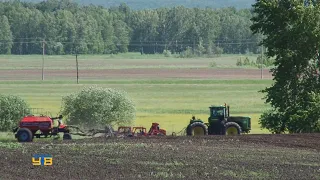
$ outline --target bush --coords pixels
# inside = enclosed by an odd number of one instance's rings
[[[206,49],[203,45],[203,41],[201,37],[198,45],[196,49],[196,52],[197,56],[202,57],[202,55],[206,53]]]
[[[260,64],[260,68],[262,63],[264,65],[267,67],[271,66],[273,65],[275,60],[274,59],[266,58],[268,57],[264,55],[262,56],[260,55],[257,57],[256,64]]]
[[[262,129],[263,128],[268,129],[270,132],[278,134],[283,133],[287,130],[285,120],[286,118],[284,114],[279,112],[274,109],[269,109],[271,110],[264,111],[259,120],[259,123]]]
[[[304,102],[302,102],[302,105],[292,108],[293,107],[290,108],[295,110],[294,111],[289,113],[289,121],[287,122],[288,130],[291,133],[308,133],[319,132],[320,113],[319,108],[320,110],[320,93],[314,92],[310,92],[303,97]]]
[[[214,61],[212,61],[211,63],[210,61],[209,67],[216,67],[217,65],[218,64]]]
[[[250,61],[248,57],[247,56],[244,60],[244,61],[243,65],[246,66],[250,66],[251,65]]]
[[[194,57],[193,51],[192,51],[191,47],[187,47],[187,49],[180,54],[180,57],[183,58],[190,58]]]
[[[280,112],[276,109],[272,109],[263,113],[260,118],[259,121],[261,128],[265,128],[272,132],[277,133],[282,133],[286,132],[291,133],[309,133],[320,132],[320,93],[312,92],[304,96],[304,101],[300,104],[296,106],[292,106],[284,112]]]
[[[257,64],[253,61],[251,61],[251,66],[257,66]]]
[[[317,125],[315,128],[315,132],[320,133],[320,120],[318,120]]]
[[[243,64],[241,58],[239,59],[237,59],[236,65],[238,66],[242,66]]]
[[[223,49],[219,47],[215,46],[213,48],[213,53],[218,57],[220,57],[223,53]]]
[[[168,50],[164,50],[163,53],[165,57],[171,57],[171,51]]]
[[[0,95],[0,131],[8,131],[12,129],[13,127],[17,126],[17,123],[25,116],[30,114],[30,108],[28,104],[21,98],[19,96],[9,95]]]
[[[104,126],[108,124],[111,125],[130,125],[135,118],[136,109],[134,104],[129,98],[124,91],[108,88],[104,88],[93,86],[91,87],[86,87],[79,92],[63,97],[62,102],[62,114],[69,119],[68,123],[75,124],[82,126],[93,128],[94,127]]]

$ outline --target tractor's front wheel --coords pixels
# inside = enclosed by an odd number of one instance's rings
[[[187,135],[190,136],[202,136],[207,135],[207,129],[206,125],[200,122],[195,122],[191,124],[187,127]]]
[[[20,142],[31,142],[33,139],[33,135],[31,131],[29,129],[25,128],[20,128],[17,132],[17,140]]]
[[[238,126],[240,125],[234,122],[229,122],[225,124],[225,135],[240,135],[242,131],[240,126]]]

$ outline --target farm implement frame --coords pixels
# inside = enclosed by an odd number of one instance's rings
[[[153,136],[157,135],[162,136],[166,135],[166,130],[160,128],[158,123],[153,123],[148,132],[147,132],[145,127],[138,127],[122,126],[118,127],[118,131],[114,131],[111,126],[107,126],[103,129],[92,129],[87,131],[83,130],[77,126],[71,125],[66,125],[61,122],[62,116],[56,117],[52,117],[41,115],[39,116],[29,115],[24,117],[20,120],[19,125],[13,129],[13,133],[15,134],[15,138],[20,142],[32,142],[34,138],[48,138],[52,137],[59,138],[61,133],[63,133],[63,140],[72,140],[72,135],[87,136],[94,136],[97,134],[103,134],[106,136],[126,136],[130,137],[137,136]],[[54,120],[58,119],[59,123],[58,127],[54,127]]]

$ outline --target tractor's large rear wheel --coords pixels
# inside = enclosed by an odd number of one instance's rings
[[[234,122],[227,122],[225,125],[225,135],[240,135],[242,130],[241,131],[241,127],[239,126],[240,125]]]
[[[206,125],[200,122],[195,122],[191,124],[187,127],[187,135],[190,136],[202,136],[207,135],[207,129]]]
[[[29,129],[25,128],[20,128],[17,132],[17,140],[20,142],[31,142],[33,139],[33,135],[31,131]]]

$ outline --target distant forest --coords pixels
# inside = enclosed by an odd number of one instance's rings
[[[252,35],[250,28],[252,14],[250,9],[222,8],[218,9],[206,8],[190,8],[181,6],[177,7],[137,10],[133,10],[126,4],[108,8],[92,5],[86,6],[71,2],[67,0],[50,0],[45,2],[35,3],[29,3],[16,1],[4,2],[0,2],[0,54],[41,54],[43,45],[44,45],[46,54],[113,54],[126,52],[161,53],[170,51],[170,53],[178,53],[188,51],[196,52],[200,54],[216,54],[221,52],[230,54],[247,53],[258,53],[260,49],[258,44],[261,37]]]
[[[255,3],[255,0],[72,0],[72,2],[74,2],[78,3],[82,5],[89,5],[91,4],[96,5],[100,5],[106,7],[111,7],[118,6],[123,3],[127,4],[130,8],[135,10],[148,9],[154,9],[163,7],[167,7],[182,6],[190,8],[207,8],[205,7],[213,8],[217,8],[234,7],[238,9],[250,8],[253,3]],[[44,0],[42,0],[20,0],[23,2],[40,2]]]

